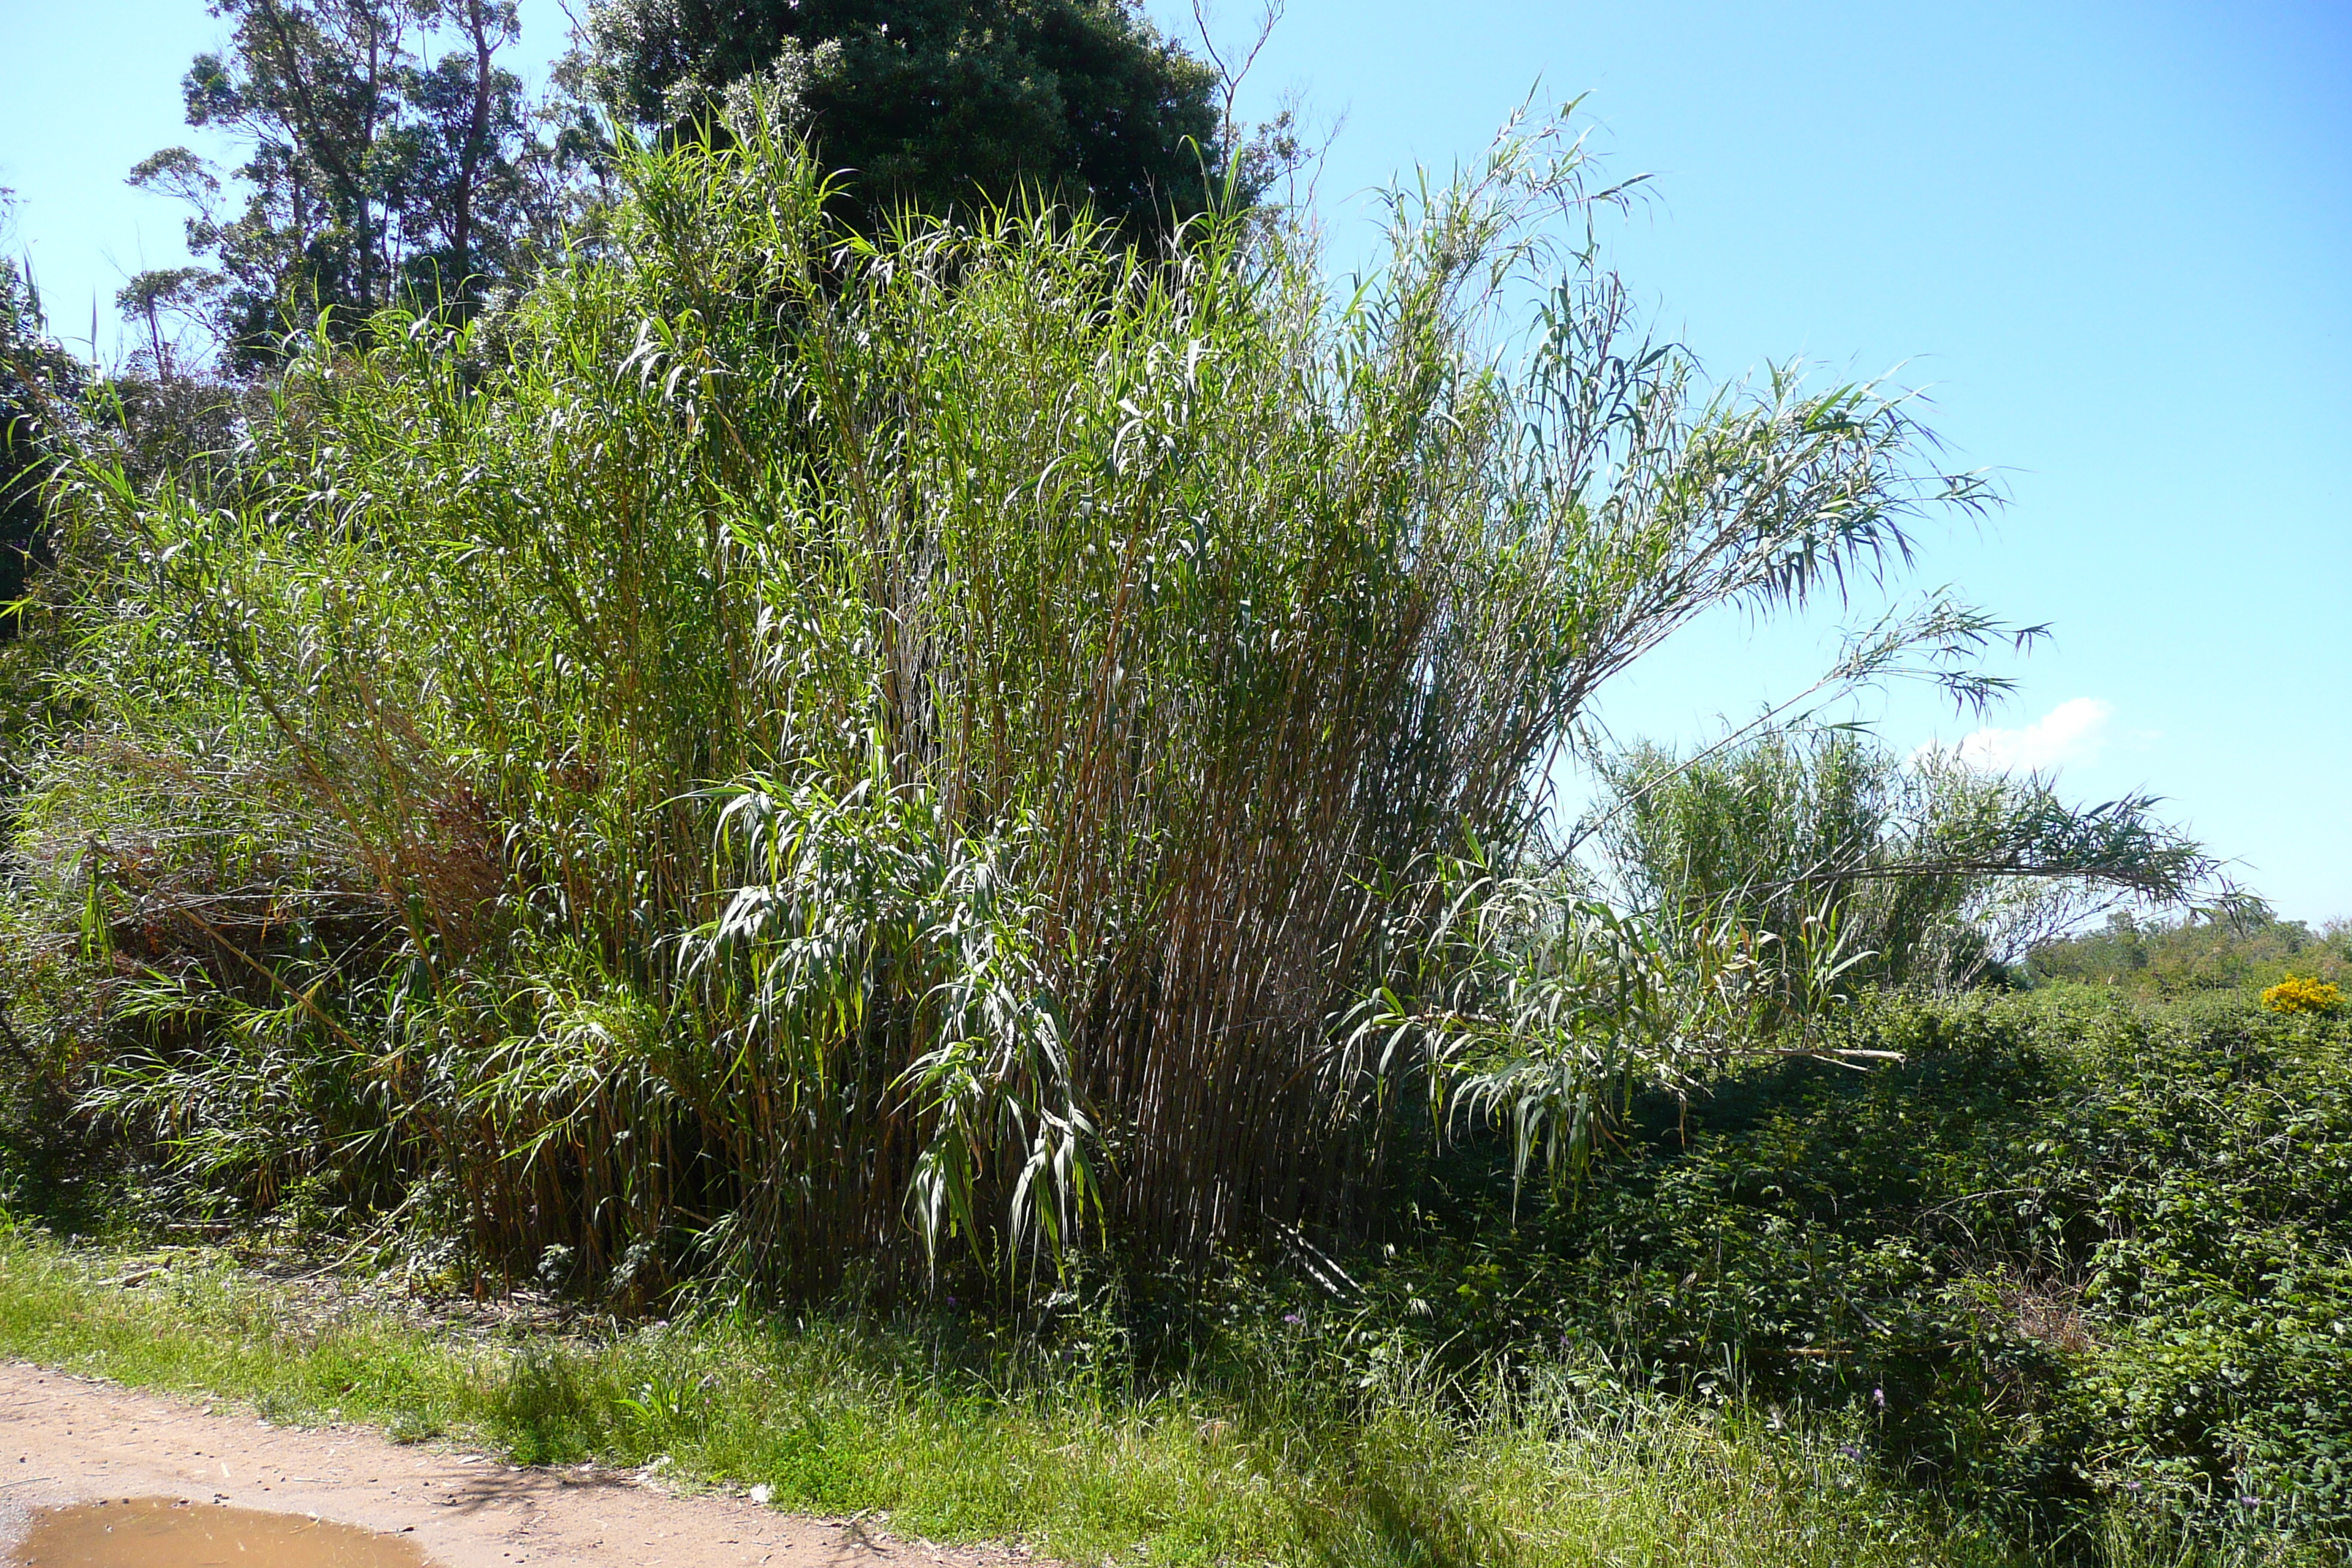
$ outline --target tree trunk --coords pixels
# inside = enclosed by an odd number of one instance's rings
[[[467,0],[466,17],[467,31],[474,47],[476,70],[472,113],[461,155],[458,185],[454,195],[453,249],[460,297],[468,291],[472,270],[471,237],[474,202],[481,160],[488,138],[491,92],[492,57],[496,45],[490,40],[486,0]]]
[[[373,6],[367,6],[363,24],[367,31],[367,68],[362,134],[353,166],[364,171],[368,154],[374,145],[381,99],[380,87],[382,30]],[[362,268],[359,294],[362,312],[372,312],[375,307],[373,274],[376,258],[372,239],[368,196],[362,184],[355,187]],[[389,256],[385,259],[388,272]]]

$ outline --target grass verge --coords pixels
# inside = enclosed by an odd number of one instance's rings
[[[1563,1369],[1528,1373],[1475,1400],[1442,1400],[1410,1379],[1344,1404],[1303,1378],[1257,1381],[1255,1394],[1178,1384],[1138,1393],[1079,1366],[992,1375],[973,1371],[946,1332],[778,1318],[725,1320],[593,1335],[433,1320],[387,1301],[314,1291],[206,1254],[150,1255],[60,1243],[26,1228],[0,1229],[0,1354],[176,1393],[244,1402],[277,1422],[362,1422],[410,1441],[441,1436],[488,1446],[518,1461],[656,1465],[687,1485],[769,1486],[776,1506],[817,1513],[881,1515],[896,1532],[941,1541],[1020,1540],[1068,1563],[1461,1565],[1627,1563],[1749,1565],[1985,1564],[2007,1560],[1980,1537],[1948,1531],[1876,1481],[1832,1436],[1755,1430],[1701,1411],[1601,1394]]]

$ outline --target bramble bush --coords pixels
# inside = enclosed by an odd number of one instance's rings
[[[1364,1354],[1475,1363],[1582,1357],[1631,1384],[1761,1407],[1785,1419],[1858,1418],[1882,1464],[2027,1541],[2081,1544],[2134,1517],[2260,1552],[2324,1551],[2352,1537],[2352,1031],[2337,1021],[2263,1013],[2242,993],[2152,1005],[2083,986],[1929,1001],[1866,994],[1839,1027],[1843,1044],[1903,1052],[1901,1065],[1866,1073],[1817,1060],[1781,1060],[1732,1075],[1685,1104],[1662,1095],[1641,1101],[1618,1149],[1587,1182],[1515,1194],[1507,1149],[1482,1142],[1432,1159],[1402,1229],[1339,1314]]]

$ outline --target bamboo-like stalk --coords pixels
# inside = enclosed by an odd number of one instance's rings
[[[1203,219],[1167,256],[1138,257],[1087,219],[1040,212],[860,240],[832,225],[814,167],[761,123],[638,158],[605,256],[575,258],[504,314],[460,330],[387,320],[356,359],[325,346],[295,377],[226,506],[89,483],[81,558],[122,547],[84,580],[83,730],[172,742],[204,724],[336,850],[283,857],[287,880],[369,886],[394,940],[339,955],[334,1022],[386,1089],[320,1120],[394,1152],[350,1184],[381,1207],[445,1182],[479,1252],[512,1271],[572,1267],[642,1294],[692,1272],[772,1290],[827,1289],[860,1258],[898,1279],[964,1252],[1019,1271],[1105,1226],[1135,1250],[1181,1257],[1360,1211],[1386,1113],[1343,1024],[1405,917],[1424,913],[1432,858],[1523,844],[1538,817],[1542,768],[1596,687],[1710,604],[1801,600],[1902,549],[1909,508],[1976,492],[1924,467],[1906,405],[1864,388],[1697,397],[1677,355],[1626,342],[1623,294],[1583,260],[1545,248],[1549,218],[1591,201],[1577,153],[1523,133],[1463,182],[1398,202],[1391,266],[1351,302],[1327,300],[1308,237],[1255,215]],[[281,830],[189,784],[104,795],[62,746],[41,785],[47,843],[127,826],[170,799],[218,839]],[[1513,300],[1553,289],[1524,361],[1502,352]],[[129,1117],[162,1078],[126,1070],[110,1105]],[[289,972],[312,962],[273,940],[244,956]],[[332,1166],[331,1131],[301,1154]]]

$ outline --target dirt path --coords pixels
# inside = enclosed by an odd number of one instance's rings
[[[769,1564],[781,1568],[981,1568],[1007,1562],[1005,1554],[949,1553],[868,1535],[853,1523],[791,1517],[738,1498],[674,1496],[641,1481],[635,1473],[512,1468],[488,1457],[433,1446],[396,1446],[370,1429],[280,1427],[22,1363],[0,1363],[0,1561],[11,1563],[33,1510],[111,1499],[160,1497],[318,1516],[411,1541],[439,1568],[510,1568],[524,1563],[694,1568]]]

